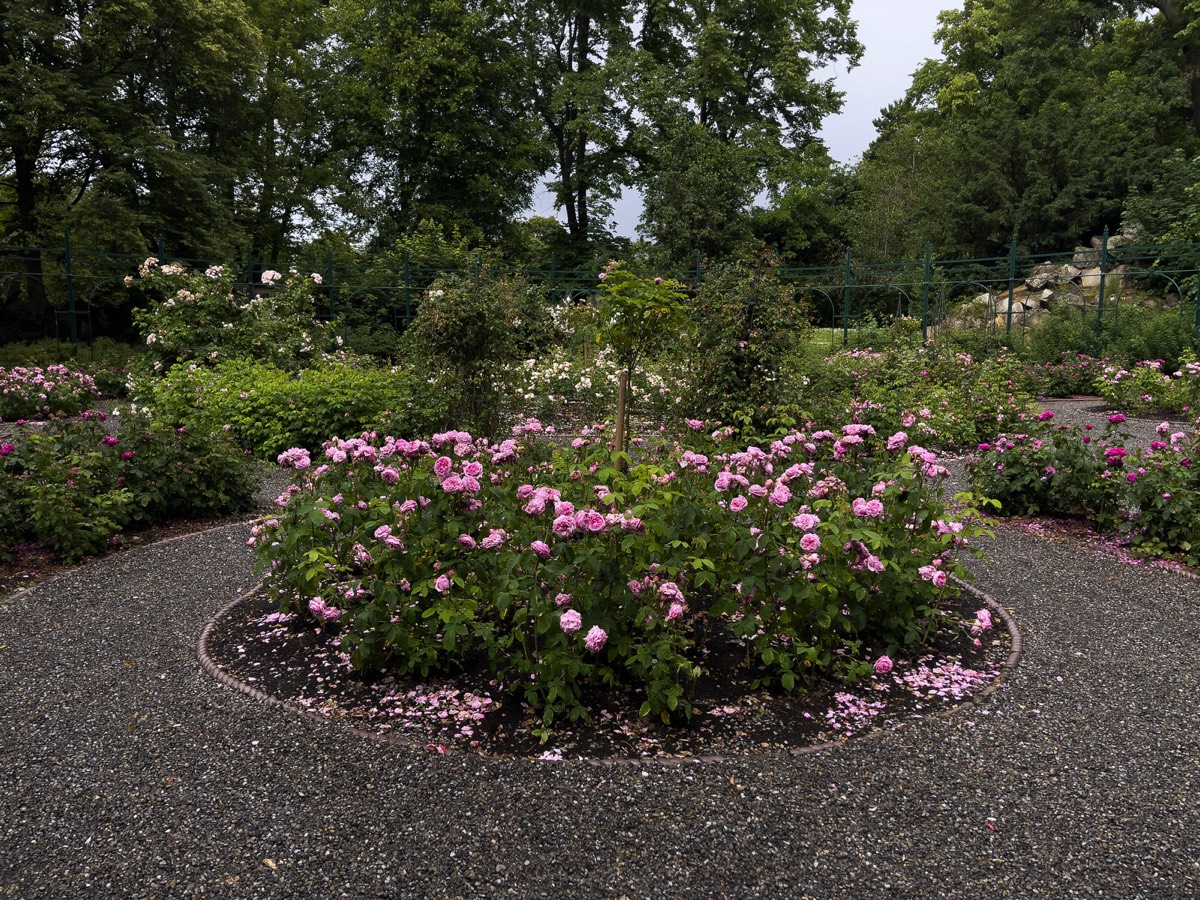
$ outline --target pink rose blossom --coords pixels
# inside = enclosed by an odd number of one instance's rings
[[[600,651],[604,646],[607,640],[607,634],[603,629],[598,626],[593,626],[586,635],[585,640],[585,649],[589,652],[595,653]]]
[[[893,662],[888,656],[883,655],[876,660],[873,667],[875,673],[879,675],[884,675],[892,671],[893,667]]]
[[[531,543],[530,548],[539,559],[544,560],[549,558],[551,554],[549,546],[542,541],[538,540]]]
[[[580,630],[582,626],[582,616],[577,610],[569,609],[560,615],[560,626],[563,632],[568,634],[576,632]],[[588,642],[591,640],[591,632],[585,640],[585,645],[589,650],[593,650]]]
[[[439,576],[435,581],[434,588],[440,593],[445,593],[450,589],[451,581],[447,575],[444,574]]]

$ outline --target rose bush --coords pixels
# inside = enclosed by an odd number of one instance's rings
[[[0,555],[8,556],[15,545],[27,539],[49,543],[63,560],[70,562],[104,549],[111,538],[125,527],[185,517],[215,516],[250,509],[255,489],[244,459],[222,433],[174,428],[162,421],[132,415],[112,416],[86,410],[78,418],[57,420],[40,429],[23,428],[0,448]]]
[[[640,448],[640,462],[622,472],[606,432],[588,429],[568,446],[547,440],[538,422],[529,420],[504,442],[490,443],[458,430],[411,442],[372,434],[329,442],[318,452],[292,447],[279,462],[296,469],[297,483],[277,499],[278,512],[255,526],[252,537],[267,590],[283,609],[342,626],[341,644],[355,668],[423,677],[485,659],[504,690],[539,710],[546,728],[561,718],[586,719],[586,689],[633,685],[645,693],[641,712],[667,720],[691,713],[690,687],[705,666],[705,652],[716,639],[740,645],[758,681],[792,690],[823,673],[865,674],[870,667],[858,651],[864,641],[890,648],[918,646],[934,626],[937,601],[950,575],[963,573],[956,556],[984,525],[972,510],[949,517],[937,488],[946,473],[935,456],[898,433],[885,438],[866,425],[788,434],[764,449],[734,447],[724,429],[690,447],[663,437]]]
[[[94,379],[84,372],[57,364],[50,364],[44,368],[36,366],[26,367],[0,368],[0,420],[29,419],[43,419],[55,415],[75,415],[99,395]]]
[[[323,326],[316,320],[314,293],[322,277],[316,274],[302,275],[294,270],[284,273],[271,270],[263,271],[260,283],[247,288],[237,284],[238,274],[227,267],[213,266],[200,273],[175,262],[161,265],[151,257],[139,267],[139,278],[127,277],[126,284],[146,295],[149,304],[134,311],[134,320],[145,339],[149,363],[156,372],[164,372],[184,361],[206,366],[238,357],[268,362],[292,370],[319,356],[326,342]]]
[[[1200,538],[1196,523],[1200,504],[1200,467],[1195,466],[1200,432],[1171,431],[1167,422],[1158,427],[1159,438],[1145,447],[1134,446],[1124,426],[1127,418],[1121,413],[1110,414],[1099,429],[1090,423],[1062,427],[1053,423],[1053,411],[1047,410],[1036,416],[1027,416],[1020,432],[1005,434],[981,445],[967,464],[974,489],[999,502],[1002,515],[1054,515],[1083,517],[1100,530],[1125,534],[1132,546],[1157,555],[1175,555],[1190,565],[1200,561]]]

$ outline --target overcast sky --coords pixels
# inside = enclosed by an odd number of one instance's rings
[[[834,72],[839,88],[846,93],[843,112],[827,120],[821,132],[835,160],[850,164],[862,155],[874,137],[873,121],[884,107],[904,94],[917,67],[926,59],[939,54],[933,37],[939,11],[949,8],[961,8],[962,3],[951,0],[853,0],[852,15],[859,23],[858,35],[866,50],[860,64],[848,73],[843,65]],[[616,231],[623,236],[635,236],[641,209],[640,197],[627,195],[616,206]],[[537,214],[554,215],[553,197],[546,191],[534,199]]]

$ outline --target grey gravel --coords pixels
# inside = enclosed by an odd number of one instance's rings
[[[245,526],[230,526],[99,560],[0,604],[0,897],[321,897],[544,896],[565,897],[867,897],[1155,897],[1200,895],[1199,677],[1193,663],[1200,632],[1200,581],[1161,569],[1129,565],[1084,548],[1002,528],[975,569],[978,586],[1013,612],[1024,634],[1025,660],[1004,686],[977,706],[805,756],[749,758],[716,764],[607,766],[454,756],[369,742],[340,727],[261,705],[205,676],[195,660],[196,638],[212,614],[254,582]]]

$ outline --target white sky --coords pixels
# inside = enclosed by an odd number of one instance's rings
[[[845,92],[843,112],[827,119],[821,132],[835,160],[845,163],[855,162],[867,148],[875,134],[872,122],[886,105],[902,97],[910,83],[912,74],[925,59],[938,55],[939,49],[933,38],[938,13],[945,8],[961,8],[962,3],[951,0],[853,0],[852,17],[858,21],[858,38],[866,49],[859,66],[847,73],[844,66],[834,71],[839,89]],[[635,237],[642,205],[639,195],[629,193],[616,204],[616,232],[621,235]],[[543,190],[535,197],[534,210],[541,215],[554,215],[553,197]]]

